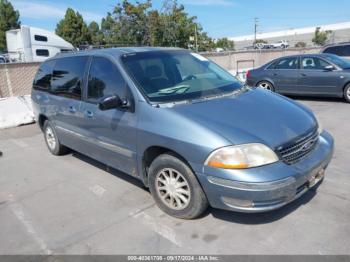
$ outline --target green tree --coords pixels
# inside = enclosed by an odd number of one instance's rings
[[[259,44],[260,43],[265,44],[269,43],[265,40],[261,39],[256,39],[254,43],[252,44]]]
[[[107,46],[132,45],[149,45],[151,36],[149,20],[149,10],[151,6],[150,0],[144,3],[137,2],[133,4],[127,0],[123,0],[123,1],[117,4],[112,13],[108,13],[106,17],[102,19],[101,26],[101,32],[103,36],[104,41]]]
[[[198,37],[198,42],[197,40],[198,46],[198,51],[201,52],[207,51],[211,51],[215,48],[215,44],[214,40],[210,37],[209,37],[207,33],[202,31],[202,28],[198,28],[201,30],[197,33]],[[191,44],[190,43],[189,47],[194,50],[195,50],[195,46]],[[192,37],[191,39],[193,39]]]
[[[216,45],[214,45],[218,48],[221,48],[225,50],[234,50],[235,44],[234,46],[234,41],[230,40],[229,39],[225,37],[225,38],[218,39],[216,42]]]
[[[161,14],[161,19],[162,29],[163,35],[161,40],[162,46],[174,46],[178,47],[187,48],[195,44],[193,40],[190,40],[195,38],[195,34],[197,33],[197,37],[199,49],[202,44],[203,46],[202,40],[207,41],[206,35],[202,35],[202,28],[196,21],[197,18],[194,16],[189,16],[185,9],[183,5],[179,5],[176,0],[166,0],[163,2],[163,6]]]
[[[331,30],[323,31],[322,32],[320,27],[317,27],[315,31],[314,37],[313,37],[312,41],[315,45],[322,46],[327,42],[329,36],[332,32]]]
[[[18,11],[14,9],[12,5],[9,1],[5,0],[0,0],[0,51],[2,51],[6,50],[6,31],[19,28],[20,26],[19,16],[20,16]]]
[[[72,8],[68,8],[66,11],[65,17],[57,24],[56,29],[56,34],[60,36],[64,39],[72,44],[73,46],[78,47],[79,45],[86,44],[90,42],[89,35],[89,31],[87,26],[83,19],[83,18],[79,12],[75,12]]]
[[[89,36],[90,43],[89,41],[89,43],[95,46],[99,46],[103,44],[103,39],[102,34],[100,30],[100,28],[97,22],[93,21],[89,24],[88,28]]]
[[[301,41],[300,41],[296,43],[295,46],[297,48],[305,48],[307,44],[305,42]]]
[[[101,28],[102,40],[105,45],[111,45],[115,44],[115,36],[114,32],[116,31],[115,28],[116,25],[111,13],[108,12],[106,17],[102,19],[101,24]]]
[[[183,5],[179,5],[176,0],[164,0],[161,10],[157,10],[152,8],[151,0],[148,0],[142,3],[138,2],[132,3],[127,0],[123,0],[121,3],[117,4],[112,13],[108,13],[106,17],[102,19],[101,30],[104,42],[108,45],[140,45],[163,46],[173,46],[187,48],[191,47],[194,48],[194,40],[195,32],[197,31],[198,46],[200,50],[206,50],[213,47],[213,41],[207,35],[196,21],[196,17],[188,15]]]

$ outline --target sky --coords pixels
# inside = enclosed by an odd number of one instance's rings
[[[246,0],[178,0],[179,3],[184,4],[186,10],[190,15],[197,16],[197,20],[208,34],[213,38],[240,36],[254,33],[254,18],[258,17],[258,32],[260,33],[286,29],[297,28],[308,26],[313,26],[350,21],[350,16],[348,10],[350,10],[350,0],[344,0]],[[71,7],[81,13],[87,22],[96,21],[100,23],[101,20],[107,13],[112,11],[114,6],[119,2],[115,0],[79,0],[81,1],[65,0],[54,1],[46,0],[9,0],[20,13],[20,17],[22,24],[41,28],[54,31],[59,20],[63,18],[67,7]],[[153,0],[153,8],[161,8],[162,0]]]

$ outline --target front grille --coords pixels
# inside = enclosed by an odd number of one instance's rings
[[[289,164],[293,164],[299,161],[303,158],[310,154],[315,148],[318,142],[318,140],[319,136],[317,131],[314,131],[300,139],[292,143],[287,144],[278,148],[278,152],[281,158],[285,163]]]

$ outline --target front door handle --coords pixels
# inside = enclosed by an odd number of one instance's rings
[[[301,76],[306,77],[307,75],[305,73],[301,73]]]
[[[88,110],[86,111],[85,112],[85,116],[88,118],[92,118],[94,114],[92,114],[94,113]]]
[[[69,106],[69,112],[74,114],[75,112],[76,114],[76,108],[73,106]]]

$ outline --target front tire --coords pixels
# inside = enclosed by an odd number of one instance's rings
[[[350,103],[350,84],[348,84],[344,89],[344,98],[347,103]]]
[[[53,126],[50,122],[51,121],[46,120],[43,126],[43,129],[45,141],[48,148],[51,153],[56,156],[61,155],[67,154],[69,151],[69,149],[61,144],[58,139],[57,134]]]
[[[169,215],[175,217],[185,219],[193,219],[201,215],[208,208],[208,201],[196,177],[188,165],[173,154],[162,154],[153,161],[149,169],[148,175],[150,190],[152,195],[159,208]]]

